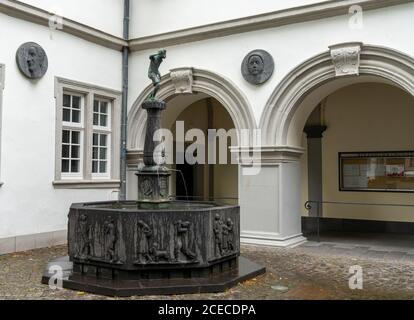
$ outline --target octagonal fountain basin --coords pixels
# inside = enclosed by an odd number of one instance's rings
[[[177,201],[161,203],[126,202],[102,202],[73,204],[70,209],[68,227],[68,256],[50,262],[41,281],[47,284],[55,272],[57,266],[63,269],[63,287],[78,290],[113,296],[125,296],[151,294],[170,294],[212,292],[223,291],[236,284],[265,272],[263,267],[240,256],[240,208],[236,206],[221,205],[209,202]]]

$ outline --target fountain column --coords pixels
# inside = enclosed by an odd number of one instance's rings
[[[169,171],[164,165],[164,156],[162,151],[158,147],[161,143],[161,141],[154,141],[154,135],[161,127],[161,112],[166,108],[166,104],[164,101],[156,99],[149,99],[142,104],[142,108],[147,110],[147,124],[144,149],[144,167],[138,171],[137,175],[138,177],[138,202],[145,203],[161,204],[169,201],[169,177],[171,173]]]

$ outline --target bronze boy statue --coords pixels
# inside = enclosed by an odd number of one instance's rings
[[[152,80],[154,88],[152,92],[149,96],[151,100],[155,99],[155,96],[159,89],[161,80],[161,75],[159,71],[159,67],[163,61],[166,57],[166,50],[161,50],[157,52],[159,53],[154,54],[149,57],[151,61],[150,64],[148,72],[148,77]]]

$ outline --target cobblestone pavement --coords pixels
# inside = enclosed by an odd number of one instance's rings
[[[265,247],[242,246],[242,254],[246,257],[263,264],[267,267],[267,273],[254,279],[243,283],[223,293],[165,296],[132,297],[128,299],[209,299],[213,300],[230,299],[276,299],[280,300],[295,299],[414,299],[414,260],[400,260],[396,262],[389,259],[385,259],[383,254],[373,255],[365,255],[358,251],[326,245],[322,246],[316,246],[310,243],[291,249],[285,249]],[[0,256],[0,299],[76,299],[80,300],[115,299],[81,292],[66,290],[52,290],[47,286],[40,284],[41,275],[48,260],[65,255],[67,250],[65,246],[50,248]],[[358,265],[363,268],[364,276],[363,290],[350,290],[348,284],[350,275],[349,268],[354,265]]]

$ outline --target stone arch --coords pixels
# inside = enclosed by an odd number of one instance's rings
[[[192,76],[191,88],[194,93],[203,93],[216,99],[224,106],[229,113],[234,123],[236,129],[253,129],[257,128],[256,122],[250,105],[244,94],[229,80],[213,72],[205,70],[193,68],[179,68],[182,69],[191,70]],[[140,107],[152,89],[152,85],[148,85],[139,96],[134,103],[129,113],[128,120],[128,142],[127,146],[128,150],[142,150],[144,143],[146,115],[146,111]],[[175,85],[170,72],[162,77],[160,90],[157,95],[158,98],[167,101],[177,96]]]
[[[390,48],[358,43],[360,50],[358,59],[353,62],[357,72],[348,75],[338,74],[332,55],[332,49],[317,55],[304,62],[291,71],[277,86],[270,97],[266,105],[260,121],[264,145],[275,146],[300,146],[297,138],[303,129],[298,124],[294,125],[294,118],[302,112],[308,112],[300,109],[304,101],[314,95],[313,102],[317,101],[316,93],[320,89],[325,89],[319,98],[323,98],[345,85],[361,81],[365,79],[370,81],[387,82],[399,87],[414,96],[414,58]],[[353,44],[334,45],[334,48],[345,47]],[[306,120],[307,116],[303,114],[302,119]]]

